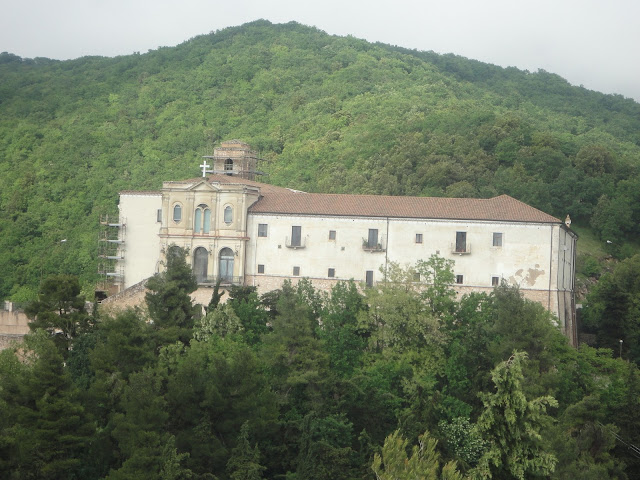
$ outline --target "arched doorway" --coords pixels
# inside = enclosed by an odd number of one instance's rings
[[[208,266],[208,254],[207,250],[203,247],[199,247],[195,249],[194,256],[193,270],[197,281],[197,283],[203,283],[207,280]]]
[[[229,248],[224,248],[220,251],[219,258],[220,259],[219,266],[219,277],[222,282],[226,283],[230,283],[233,281],[234,261],[234,255],[233,251]]]

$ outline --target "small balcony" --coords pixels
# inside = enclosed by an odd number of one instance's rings
[[[292,240],[290,237],[286,237],[285,240],[285,245],[287,248],[294,249],[302,249],[306,248],[306,237],[297,238]]]
[[[452,254],[462,255],[466,255],[471,253],[471,244],[467,243],[462,244],[458,244],[452,243],[450,247],[450,250]]]
[[[382,237],[376,242],[371,242],[367,239],[363,238],[362,241],[362,247],[363,251],[370,252],[386,252],[386,243],[384,237]]]
[[[238,276],[208,276],[206,277],[198,277],[196,278],[198,285],[213,286],[220,280],[220,285],[224,286],[237,285],[243,285],[244,281],[244,277]]]

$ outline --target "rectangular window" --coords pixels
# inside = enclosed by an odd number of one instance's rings
[[[298,266],[294,266],[293,269],[293,276],[299,276],[300,274],[300,267]]]
[[[268,225],[266,224],[258,224],[258,237],[267,237],[268,229]]]
[[[503,243],[503,234],[500,232],[494,232],[493,235],[493,240],[492,245],[495,247],[502,247]]]
[[[413,274],[413,281],[416,282],[420,282],[421,279],[420,274],[421,273],[415,272]]]
[[[456,283],[459,284],[463,284],[464,279],[463,276],[464,275],[456,275]]]
[[[258,273],[260,274],[264,274],[265,272],[264,264],[258,264]]]
[[[499,286],[500,282],[500,277],[498,276],[492,276],[491,278],[491,282],[492,286],[496,287]]]
[[[424,243],[423,242],[423,234],[419,233],[416,233],[415,239],[415,243],[420,244]]]
[[[464,253],[466,252],[466,232],[456,232],[456,239],[455,252]]]
[[[333,268],[329,268],[328,271],[328,277],[330,278],[334,278],[335,276],[335,269]]]
[[[334,230],[329,230],[329,240],[336,240],[336,231]]]
[[[295,246],[297,247],[301,246],[301,226],[292,226],[291,242],[291,246]]]
[[[158,209],[157,212],[157,223],[162,223],[162,209]]]
[[[369,287],[373,287],[373,276],[374,272],[372,271],[366,271],[366,286]]]
[[[378,229],[369,229],[368,232],[368,239],[367,246],[370,248],[375,248],[378,244]]]

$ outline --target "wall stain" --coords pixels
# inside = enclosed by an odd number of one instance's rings
[[[526,276],[524,276],[524,269],[520,269],[515,272],[514,276],[510,277],[509,282],[513,284],[521,284],[527,286],[534,286],[537,279],[541,276],[545,274],[545,271],[541,269],[539,264],[536,264],[534,268],[529,268],[527,271]]]

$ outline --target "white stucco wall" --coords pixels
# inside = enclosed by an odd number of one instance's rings
[[[544,289],[555,288],[555,279],[549,274],[552,254],[551,237],[555,233],[551,225],[484,222],[434,221],[407,219],[388,219],[250,214],[248,221],[248,235],[251,239],[248,245],[246,271],[248,275],[257,275],[258,264],[264,265],[266,275],[291,277],[294,266],[300,266],[300,275],[312,278],[327,278],[328,269],[333,267],[337,278],[364,281],[366,270],[374,271],[374,280],[380,280],[379,268],[391,261],[404,265],[412,265],[437,253],[441,256],[455,261],[454,274],[463,275],[463,286],[491,287],[492,276],[498,276],[512,283],[518,283],[522,289]],[[379,239],[387,251],[377,252],[366,252],[362,246],[370,228],[377,228]],[[293,225],[301,226],[305,248],[291,249],[286,246]],[[458,254],[454,252],[457,231],[466,232],[468,254]],[[492,247],[494,231],[503,234],[503,247]],[[264,238],[256,236],[260,222],[268,225],[268,236]],[[336,230],[336,240],[329,240],[329,230]],[[422,243],[416,243],[416,234],[422,234]]]
[[[160,240],[158,235],[161,224],[157,222],[157,210],[161,208],[162,202],[160,193],[121,193],[120,198],[119,210],[120,222],[125,225],[121,228],[120,237],[123,242],[120,251],[124,259],[118,262],[118,268],[123,267],[124,271],[124,288],[127,288],[151,276],[156,273],[160,256]]]

